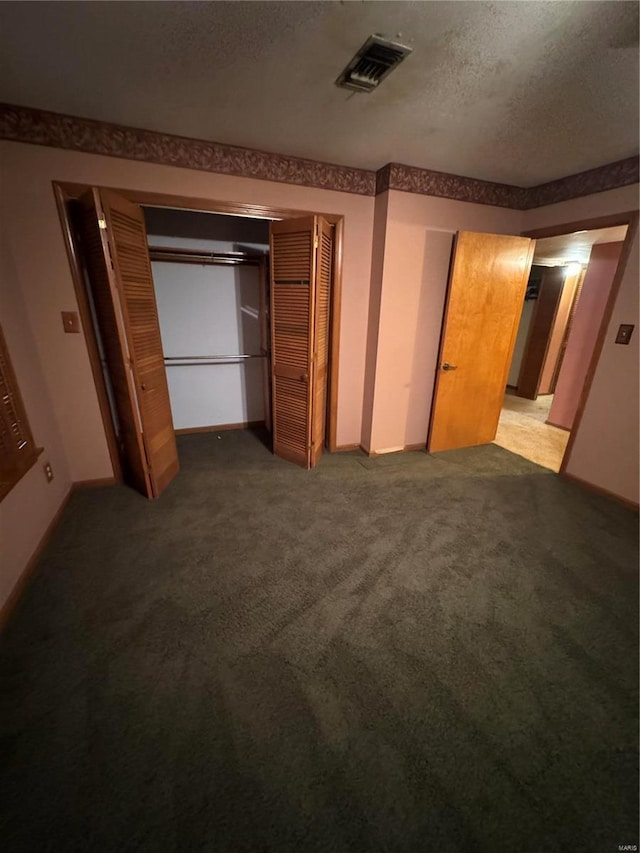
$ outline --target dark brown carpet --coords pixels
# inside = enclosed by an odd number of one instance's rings
[[[637,516],[493,445],[431,457],[421,452],[370,460],[359,454],[333,455],[310,473],[273,458],[251,432],[181,438],[181,474],[162,499],[151,504],[124,487],[76,493],[2,640],[2,849],[8,853],[145,852],[391,853],[617,851],[620,844],[637,844],[637,693],[638,587]]]

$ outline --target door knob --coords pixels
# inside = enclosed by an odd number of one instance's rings
[[[443,371],[449,371],[457,369],[457,365],[454,365],[447,362],[444,362],[441,366]]]
[[[300,380],[304,382],[307,382],[309,378],[308,373],[304,373],[300,375]]]
[[[145,391],[146,389],[146,385],[147,384],[143,383],[141,385],[141,390]]]

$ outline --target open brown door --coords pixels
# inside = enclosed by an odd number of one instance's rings
[[[111,191],[94,188],[81,199],[83,243],[95,307],[114,393],[119,428],[125,478],[129,484],[150,498],[158,497],[177,474],[179,467],[149,255],[142,209]]]
[[[320,215],[271,223],[270,239],[271,285],[270,303],[271,313],[272,421],[274,454],[306,468],[313,467],[321,457],[325,438],[330,290],[331,284],[333,243],[331,226]]]
[[[527,238],[466,232],[457,235],[452,262],[436,380],[428,445],[431,452],[490,443],[495,437],[532,259],[534,242]]]

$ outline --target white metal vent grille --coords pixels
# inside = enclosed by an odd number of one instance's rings
[[[369,92],[375,89],[404,58],[412,52],[412,48],[386,39],[377,35],[371,35],[348,64],[335,82],[339,86],[361,92]]]

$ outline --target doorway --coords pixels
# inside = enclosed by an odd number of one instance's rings
[[[497,430],[494,443],[555,472],[559,472],[576,418],[578,406],[612,289],[628,225],[599,229],[582,229],[537,240]]]
[[[461,231],[456,236],[451,263],[426,451],[438,452],[494,443],[501,422],[523,416],[528,427],[537,421],[543,430],[555,429],[565,434],[553,463],[539,461],[564,475],[601,353],[612,312],[638,226],[638,214],[634,211],[527,232],[521,238]],[[537,318],[546,322],[549,335],[536,337],[531,351],[538,369],[532,382],[534,393],[518,397],[521,365],[510,371],[514,351],[521,360],[531,338],[529,327],[518,335],[524,305],[542,292],[537,281],[530,281],[536,243],[540,243],[537,267],[560,267],[547,277],[551,283]],[[558,239],[570,240],[573,252],[584,242],[587,256],[575,257],[570,271],[566,252],[558,262]],[[531,459],[531,446],[537,444],[525,435],[517,448],[512,440],[501,442],[505,448]],[[587,267],[579,293],[580,275],[562,300],[567,271],[577,276],[583,266]],[[615,343],[628,343],[633,326],[621,326]],[[562,328],[553,325],[562,312],[567,320]],[[540,386],[549,393],[550,403],[539,398]],[[589,281],[606,280],[606,286],[586,286]],[[510,374],[518,377],[514,388],[509,388]],[[530,324],[535,314],[530,309],[524,317]],[[554,361],[547,358],[550,352],[556,352]]]
[[[178,470],[175,434],[194,431],[216,431],[262,425],[272,430],[274,453],[309,468],[316,464],[323,448],[334,449],[335,439],[342,219],[334,216],[332,224],[319,214],[298,218],[293,211],[273,211],[225,204],[216,212],[217,204],[162,196],[146,193],[134,201],[123,192],[71,185],[54,185],[116,479],[126,479],[133,467],[122,460],[137,443],[136,488],[144,493],[142,478],[151,479],[147,494],[156,498]],[[152,454],[161,434],[163,462],[172,475],[163,478],[161,488],[154,478]],[[73,207],[89,219],[89,231],[74,222]],[[204,376],[209,371],[208,393],[193,391]],[[108,387],[114,375],[121,380],[116,394]],[[211,287],[211,267],[218,267],[217,286]],[[271,241],[271,276],[266,272]],[[154,368],[145,382],[141,370]],[[108,303],[108,322],[101,318]],[[123,448],[123,423],[128,445]],[[201,277],[207,267],[208,285]],[[200,271],[195,278],[184,270]],[[127,397],[125,418],[120,412]],[[152,264],[160,286],[154,284]],[[268,301],[269,280],[273,299]],[[157,421],[158,433],[150,428]]]

